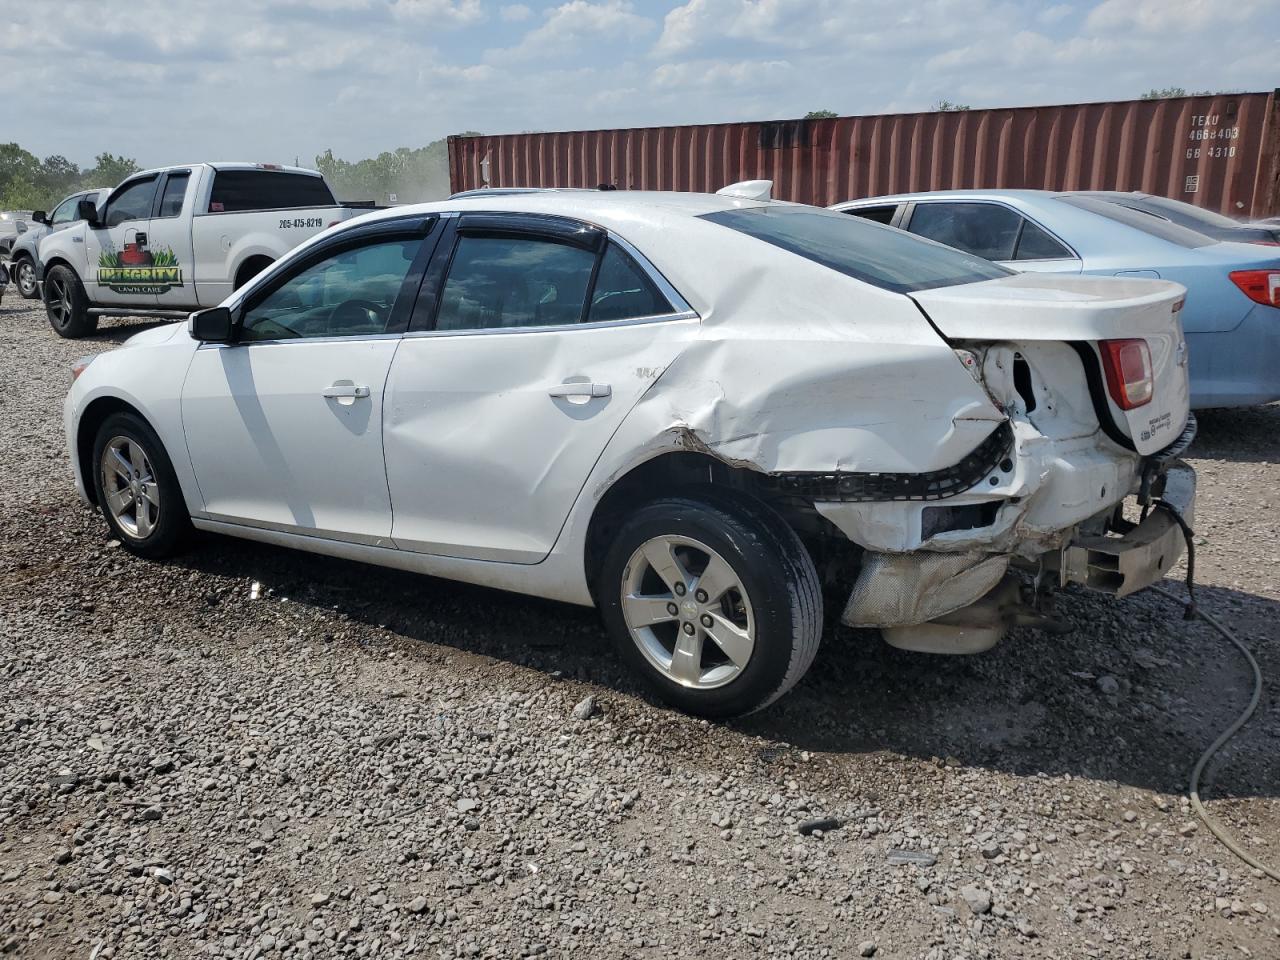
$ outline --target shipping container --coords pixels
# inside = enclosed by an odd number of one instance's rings
[[[1238,218],[1275,216],[1280,202],[1280,98],[1273,92],[1035,107],[587,131],[449,137],[450,181],[454,192],[478,187],[549,186],[595,187],[605,183],[623,189],[713,191],[737,180],[772,179],[775,198],[820,205],[875,195],[955,188],[1113,189],[1142,191],[1185,201]]]

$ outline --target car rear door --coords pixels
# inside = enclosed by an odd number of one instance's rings
[[[181,310],[197,306],[193,274],[194,260],[191,225],[195,177],[190,170],[170,170],[163,174],[158,188],[147,235],[156,281],[156,304],[158,308]]]
[[[1078,273],[1082,271],[1082,261],[1068,245],[1039,224],[1005,204],[979,200],[917,200],[902,219],[908,231],[998,263],[1020,272]]]
[[[385,431],[387,475],[395,518],[393,536],[399,548],[431,554],[535,564],[549,552],[593,465],[632,406],[698,332],[699,319],[681,298],[625,241],[568,218],[505,214],[467,214],[443,240],[388,380]]]

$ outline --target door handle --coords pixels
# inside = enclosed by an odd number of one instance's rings
[[[366,386],[359,386],[349,383],[334,383],[322,391],[322,396],[329,399],[346,398],[366,398],[370,396],[370,388]]]
[[[551,388],[548,392],[549,396],[557,398],[603,398],[611,396],[611,385],[606,383],[576,382],[567,382]]]

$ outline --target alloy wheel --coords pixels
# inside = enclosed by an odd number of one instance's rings
[[[625,570],[621,590],[622,614],[633,641],[650,664],[671,681],[690,688],[711,689],[728,684],[747,667],[755,646],[755,620],[747,593],[733,567],[710,546],[688,537],[665,535],[648,540],[635,550]]]
[[[36,294],[36,284],[34,266],[29,260],[22,258],[18,265],[16,279],[20,294],[27,299]]]
[[[102,486],[107,508],[121,529],[133,539],[145,539],[150,536],[159,520],[160,508],[159,488],[152,465],[141,445],[127,436],[118,436],[111,439],[103,449],[100,467]]]

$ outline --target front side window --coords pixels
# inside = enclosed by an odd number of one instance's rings
[[[215,175],[209,203],[209,213],[223,213],[278,209],[333,206],[335,202],[331,192],[323,179],[318,176],[266,170],[218,170]]]
[[[457,243],[440,298],[435,329],[444,331],[567,325],[580,322],[597,254],[590,250],[538,237],[463,235]]]
[[[92,195],[86,194],[71,197],[65,200],[56,207],[49,219],[50,226],[72,222],[75,218],[78,207],[78,202],[82,199],[91,199]]]
[[[178,217],[181,213],[184,199],[189,179],[189,173],[170,174],[166,181],[161,201],[159,217],[164,218]]]
[[[924,202],[916,204],[908,229],[913,233],[989,260],[999,261],[1012,260],[1022,219],[1015,211],[997,204],[972,202]]]
[[[420,238],[377,242],[332,254],[300,271],[244,311],[239,340],[248,342],[305,338],[368,336],[384,332],[405,279],[422,243]]]
[[[108,201],[104,214],[104,224],[108,227],[117,226],[127,221],[149,219],[156,188],[156,178],[153,177],[135,181],[123,187]]]
[[[928,242],[903,231],[830,210],[780,204],[730,209],[704,215],[703,219],[725,226],[874,286],[899,293],[977,282],[1011,275],[1011,271],[980,258]]]

